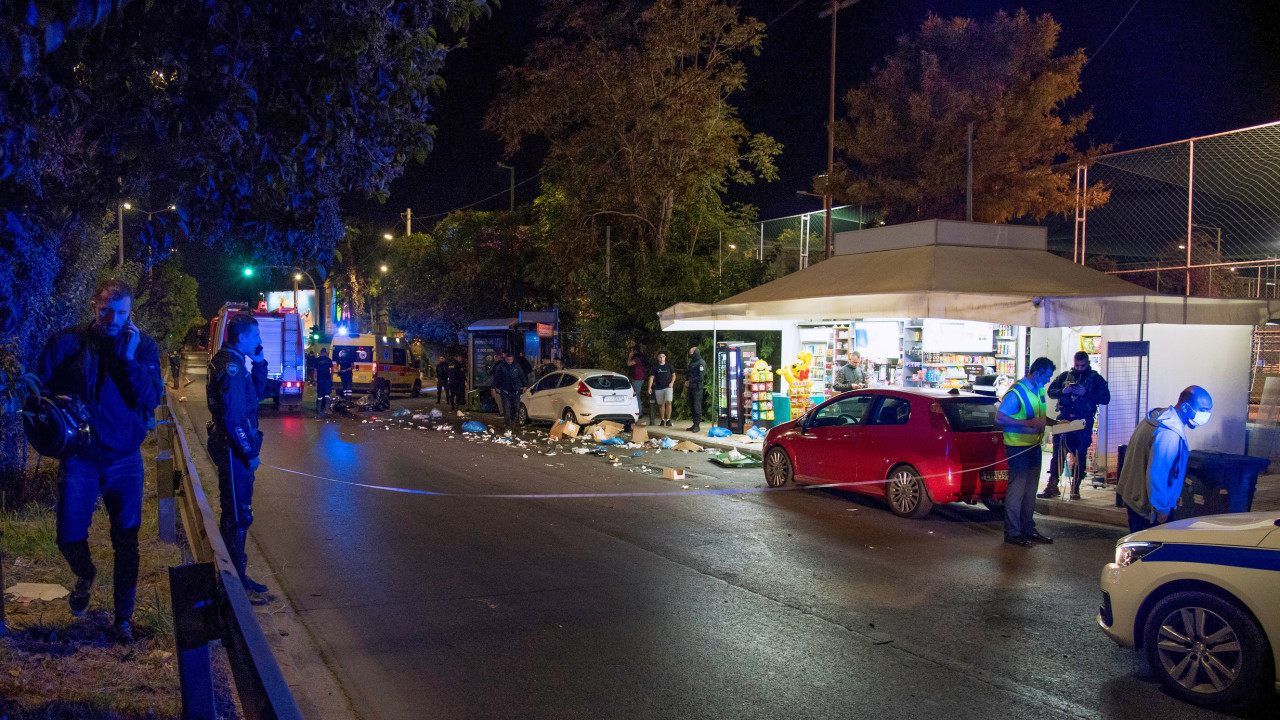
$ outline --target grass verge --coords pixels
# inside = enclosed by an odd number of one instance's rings
[[[94,516],[89,541],[98,571],[88,612],[79,618],[71,615],[66,598],[47,602],[35,600],[24,606],[5,598],[9,635],[0,640],[0,717],[6,720],[56,718],[91,720],[181,717],[181,707],[167,569],[184,561],[179,547],[161,542],[158,537],[155,474],[156,443],[153,435],[142,447],[146,472],[142,526],[139,533],[140,565],[133,643],[124,646],[109,639],[112,616],[112,555],[107,514],[100,504]],[[71,590],[76,580],[56,546],[53,503],[43,503],[0,514],[0,543],[6,588],[20,582],[55,583]],[[220,717],[235,717],[237,713],[230,701],[230,676],[220,652],[215,652],[215,675]],[[48,460],[40,472],[57,471]]]

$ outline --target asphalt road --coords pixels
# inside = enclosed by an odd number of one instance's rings
[[[1100,568],[1111,558],[1118,529],[1072,521],[1038,520],[1057,544],[1026,549],[1004,545],[999,517],[979,507],[944,506],[922,521],[899,520],[877,501],[838,491],[766,490],[759,470],[719,470],[701,455],[652,451],[614,467],[604,458],[467,441],[459,434],[362,422],[273,415],[264,405],[264,466],[258,473],[253,532],[275,574],[267,583],[286,592],[363,718],[1029,718],[1219,718],[1162,694],[1139,656],[1114,646],[1095,626]],[[689,467],[687,482],[672,482],[636,470],[640,465]],[[188,409],[200,427],[206,417],[200,383],[190,386]],[[394,406],[431,407],[429,401],[396,399]]]

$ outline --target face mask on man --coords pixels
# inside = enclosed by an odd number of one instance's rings
[[[1209,421],[1211,417],[1211,411],[1209,410],[1196,411],[1192,419],[1192,427],[1198,427],[1206,425]]]

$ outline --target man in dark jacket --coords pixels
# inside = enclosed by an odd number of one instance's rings
[[[127,284],[114,278],[101,283],[92,299],[95,318],[90,325],[64,329],[49,339],[36,367],[42,386],[51,394],[75,396],[87,405],[92,417],[94,446],[61,463],[56,514],[57,545],[78,579],[68,601],[73,615],[82,615],[88,606],[96,572],[88,547],[88,532],[99,493],[103,498],[110,520],[110,536],[114,552],[113,592],[115,636],[124,643],[132,640],[131,620],[134,608],[139,561],[137,538],[141,522],[144,470],[140,447],[148,432],[149,421],[162,396],[163,384],[158,346],[131,322],[132,292]]]
[[[1058,375],[1047,389],[1047,396],[1058,402],[1058,421],[1085,420],[1085,429],[1059,434],[1053,437],[1053,460],[1049,471],[1046,489],[1037,496],[1041,498],[1052,498],[1060,495],[1059,484],[1060,475],[1067,456],[1072,457],[1072,478],[1071,499],[1076,500],[1080,499],[1079,491],[1084,472],[1088,449],[1092,442],[1093,428],[1098,405],[1107,405],[1110,400],[1109,388],[1105,379],[1090,367],[1088,354],[1081,351],[1075,354],[1072,369]]]
[[[454,359],[448,363],[447,377],[444,382],[446,382],[446,389],[451,407],[451,411],[456,411],[459,405],[466,406],[466,400],[467,369],[462,354],[455,354]]]
[[[319,356],[313,360],[313,369],[315,373],[316,393],[317,397],[316,404],[316,412],[318,417],[323,417],[330,403],[333,383],[332,379],[334,363],[329,356],[328,348],[322,348]]]
[[[263,437],[258,428],[258,405],[261,400],[275,395],[279,382],[269,378],[257,322],[250,314],[236,314],[228,321],[225,340],[220,351],[210,359],[207,386],[207,404],[213,419],[209,424],[208,450],[217,467],[219,476],[220,532],[252,604],[265,604],[267,587],[250,579],[246,573],[246,534],[252,522],[252,495]],[[246,368],[246,357],[252,360],[252,371]]]
[[[435,368],[436,378],[436,388],[437,392],[436,399],[436,403],[440,405],[442,397],[447,398],[447,380],[449,368],[449,364],[445,355],[442,354],[438,356],[438,361]]]
[[[690,358],[685,385],[687,392],[687,399],[693,425],[687,431],[692,432],[700,432],[700,422],[702,415],[703,387],[706,371],[706,364],[700,355],[699,350],[696,346],[690,348],[689,354]]]
[[[493,388],[499,396],[505,425],[508,431],[518,430],[517,415],[520,396],[529,384],[528,377],[520,365],[516,363],[514,354],[506,353],[502,362],[495,368],[493,376]]]

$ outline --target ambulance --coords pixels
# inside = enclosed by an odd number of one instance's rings
[[[375,379],[389,382],[391,392],[401,392],[416,397],[420,394],[422,386],[420,369],[411,365],[412,359],[407,340],[402,336],[386,336],[367,333],[355,334],[342,333],[341,329],[332,339],[330,356],[333,361],[333,380],[335,390],[341,391],[341,379],[338,373],[344,355],[352,359],[352,391],[368,392],[373,389]]]

